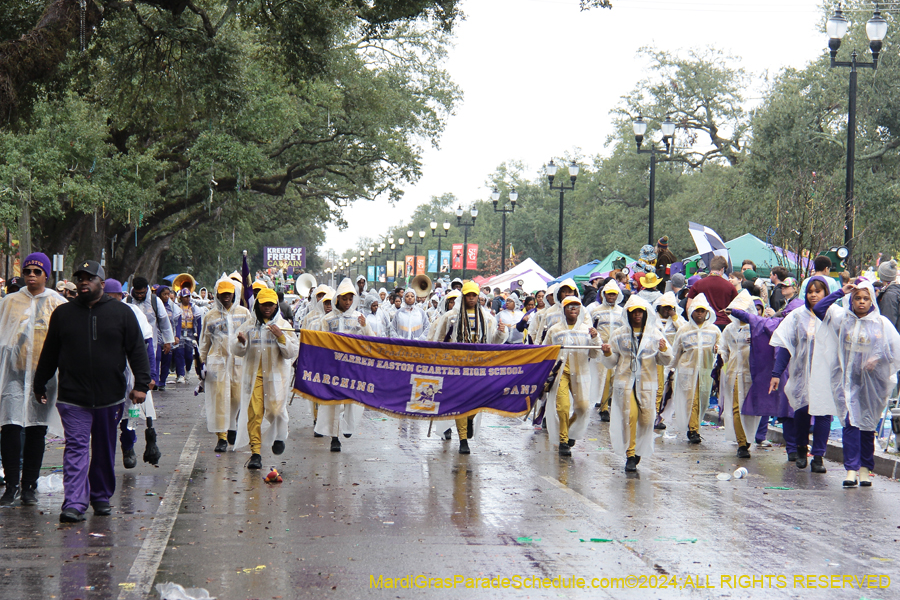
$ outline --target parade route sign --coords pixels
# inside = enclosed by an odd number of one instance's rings
[[[264,247],[264,264],[265,268],[284,268],[291,272],[295,269],[305,269],[306,252],[304,247]]]

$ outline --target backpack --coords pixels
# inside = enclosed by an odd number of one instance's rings
[[[157,304],[157,300],[156,296],[152,296],[151,306],[153,310],[154,316],[158,323],[159,314]],[[127,302],[130,304],[134,304],[133,297],[129,295]]]

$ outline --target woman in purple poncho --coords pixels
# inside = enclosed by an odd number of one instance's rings
[[[751,334],[749,364],[752,382],[747,396],[741,408],[742,414],[765,417],[773,416],[783,423],[786,449],[789,462],[795,462],[797,453],[796,439],[793,435],[793,421],[794,413],[784,393],[784,388],[788,375],[785,371],[778,389],[770,393],[769,386],[775,361],[775,349],[769,343],[772,335],[778,326],[790,312],[804,304],[801,298],[793,298],[784,309],[781,317],[764,317],[757,314],[735,309],[730,312],[731,316],[750,325]],[[761,299],[754,299],[758,311],[762,305]]]

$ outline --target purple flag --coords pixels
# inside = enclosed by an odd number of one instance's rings
[[[247,252],[243,251],[243,259],[241,272],[242,274],[242,285],[243,289],[242,292],[241,305],[249,309],[250,305],[250,300],[253,295],[252,284],[250,278],[250,270],[247,258]]]

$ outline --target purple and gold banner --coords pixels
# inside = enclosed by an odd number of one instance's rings
[[[542,392],[544,383],[559,354],[560,346],[486,345],[421,342],[310,331],[302,331],[294,391],[305,399],[324,404],[354,403],[400,418],[448,419],[471,415],[483,411],[509,416],[525,415]]]

